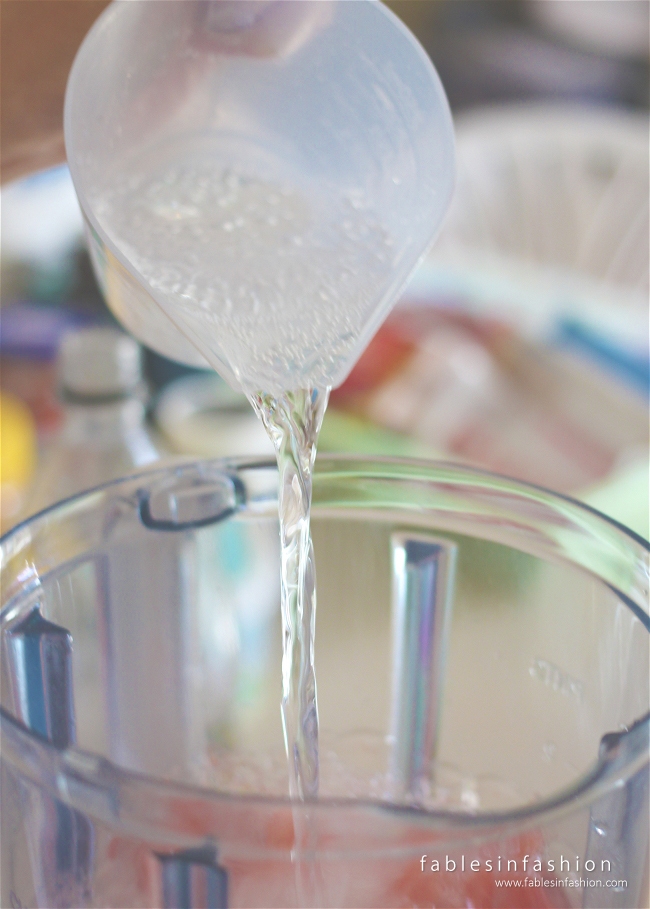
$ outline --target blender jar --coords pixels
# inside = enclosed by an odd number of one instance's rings
[[[648,857],[648,544],[587,507],[541,489],[458,466],[403,461],[321,457],[314,476],[312,525],[318,576],[316,663],[320,725],[321,794],[317,802],[290,802],[280,716],[280,627],[276,465],[264,460],[213,461],[149,471],[62,502],[12,530],[2,541],[2,906],[198,907],[259,906],[632,907],[642,905]]]

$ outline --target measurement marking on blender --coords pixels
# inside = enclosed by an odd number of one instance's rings
[[[529,669],[529,674],[553,690],[575,699],[580,705],[583,701],[584,689],[583,683],[570,675],[548,660],[536,658]]]

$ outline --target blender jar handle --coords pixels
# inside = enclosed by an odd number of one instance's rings
[[[242,509],[246,503],[246,489],[241,479],[235,473],[221,473],[216,476],[186,479],[182,475],[173,477],[172,482],[165,481],[148,489],[138,489],[138,512],[142,524],[150,530],[178,532],[197,529],[223,521]]]

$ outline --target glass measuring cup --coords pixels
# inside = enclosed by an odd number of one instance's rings
[[[641,539],[584,506],[537,488],[458,466],[391,460],[320,458],[314,477],[313,535],[320,576],[316,658],[322,733],[321,800],[290,804],[278,706],[279,668],[276,466],[264,461],[207,462],[151,471],[63,502],[13,530],[2,542],[2,904],[9,906],[324,906],[639,907],[647,887],[648,823],[648,547]],[[295,830],[310,830],[309,847],[295,854]]]
[[[199,365],[208,361],[234,387],[274,393],[311,385],[336,386],[344,379],[437,232],[450,201],[453,179],[453,128],[445,95],[431,62],[416,40],[388,9],[371,1],[184,0],[183,4],[149,0],[145,3],[112,3],[85,39],[70,74],[65,104],[65,139],[70,168],[85,220],[93,264],[108,303],[120,321],[144,343],[172,359]]]

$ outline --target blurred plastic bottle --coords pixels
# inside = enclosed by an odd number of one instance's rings
[[[37,469],[35,482],[27,499],[23,514],[27,516],[71,495],[109,480],[127,475],[160,458],[145,425],[145,410],[140,347],[134,340],[121,332],[107,327],[77,329],[64,336],[59,353],[59,363],[61,390],[65,413],[61,430],[52,444],[46,449],[42,463]]]

